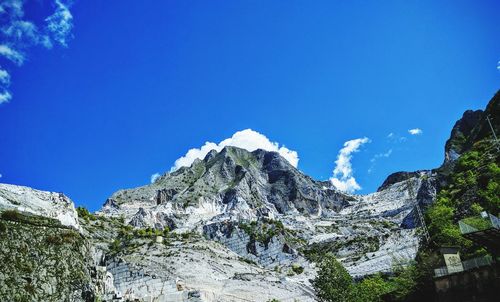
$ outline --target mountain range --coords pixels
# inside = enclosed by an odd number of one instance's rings
[[[424,214],[453,173],[456,161],[477,142],[491,136],[491,130],[486,117],[491,118],[493,129],[499,129],[500,111],[500,93],[496,93],[485,110],[466,111],[456,123],[446,144],[443,166],[435,169],[390,174],[375,193],[364,195],[346,194],[334,188],[330,182],[315,180],[291,165],[276,152],[257,150],[252,152],[235,147],[225,147],[220,152],[210,151],[203,160],[195,160],[191,166],[163,174],[152,183],[141,187],[121,190],[111,195],[94,215],[83,208],[76,209],[69,197],[59,193],[41,191],[16,185],[0,184],[0,300],[17,301],[269,301],[316,301],[316,295],[311,283],[317,272],[317,263],[325,253],[333,253],[353,278],[358,279],[377,273],[391,273],[395,265],[412,262],[429,235],[424,225]]]

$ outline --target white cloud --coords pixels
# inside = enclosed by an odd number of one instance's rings
[[[53,9],[52,13],[41,22],[37,22],[25,19],[24,8],[25,0],[2,0],[0,4],[0,20],[2,20],[0,27],[0,38],[2,42],[0,45],[0,57],[4,57],[15,65],[19,66],[24,63],[29,49],[34,46],[40,46],[51,49],[55,43],[67,48],[67,39],[71,36],[71,31],[73,27],[73,17],[69,9],[73,0],[55,0],[42,2],[49,5]],[[7,70],[0,69],[0,103],[8,101],[13,97],[9,90],[10,82],[10,76]]]
[[[212,150],[220,151],[227,146],[232,146],[245,149],[251,152],[260,149],[277,152],[286,159],[289,163],[295,167],[297,167],[299,159],[297,152],[289,149],[284,146],[280,146],[277,142],[271,142],[267,137],[260,133],[246,128],[245,130],[239,131],[233,134],[233,136],[222,141],[217,144],[212,142],[206,142],[202,147],[190,149],[184,156],[176,160],[170,171],[174,171],[184,166],[189,166],[193,163],[195,159],[202,159]]]
[[[2,29],[3,34],[18,42],[36,42],[39,38],[39,33],[37,28],[33,22],[22,20],[16,20],[5,26]]]
[[[153,174],[152,174],[150,179],[151,183],[154,183],[161,175],[159,173],[155,173]]]
[[[0,46],[0,55],[8,59],[14,63],[21,66],[25,59],[23,54],[13,49],[10,46],[3,44],[1,45]]]
[[[0,84],[9,85],[10,81],[10,76],[8,72],[0,67]]]
[[[388,138],[393,138],[395,134],[392,132],[388,134],[387,137]]]
[[[0,174],[0,178],[2,178],[2,174]]]
[[[339,190],[350,193],[354,192],[361,189],[360,185],[356,181],[353,175],[352,164],[351,165],[352,154],[358,152],[360,147],[371,141],[366,137],[360,138],[351,140],[344,143],[343,147],[340,151],[335,162],[336,165],[333,171],[333,175],[330,179],[332,185]]]
[[[498,61],[497,64],[497,70],[500,71],[500,61]]]
[[[408,132],[409,134],[414,135],[419,135],[423,134],[423,131],[422,130],[418,128],[413,128],[415,129],[409,129]]]
[[[0,104],[9,102],[12,97],[10,93],[11,92],[5,91],[1,92],[0,93]]]
[[[47,24],[47,28],[52,37],[53,40],[59,43],[63,46],[67,47],[67,41],[68,37],[70,37],[73,26],[73,17],[66,4],[63,3],[59,0],[55,1],[56,6],[56,10],[53,15],[49,16],[46,20]]]

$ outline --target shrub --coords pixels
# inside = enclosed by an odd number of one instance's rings
[[[415,290],[417,285],[417,281],[416,281],[419,277],[419,273],[415,265],[411,265],[403,268],[402,266],[394,268],[395,277],[390,280],[392,284],[393,290],[391,294],[394,298],[395,301],[404,301],[406,297],[407,297]]]
[[[63,232],[61,235],[61,242],[64,243],[75,243],[77,240],[79,235],[76,232],[72,231],[66,231],[68,232]]]
[[[343,302],[350,301],[351,299],[353,288],[353,280],[345,268],[337,261],[333,255],[327,254],[319,264],[319,269],[317,277],[313,280],[312,284],[320,301],[327,302]]]
[[[45,239],[46,243],[52,245],[60,245],[62,243],[61,238],[61,237],[54,235],[48,235]]]
[[[355,286],[353,290],[352,295],[353,301],[366,302],[383,302],[383,296],[390,292],[392,287],[388,282],[384,280],[380,274],[378,274],[364,279]]]
[[[96,218],[95,215],[94,215],[88,211],[85,207],[80,206],[76,208],[76,209],[78,216],[79,217],[86,220],[87,222],[91,220],[93,221],[97,219]]]
[[[168,235],[170,232],[170,228],[167,226],[165,226],[163,230],[163,234],[164,236],[168,236]]]
[[[120,246],[121,246],[120,240],[116,239],[111,243],[110,249],[111,251],[116,253],[117,252],[120,250]]]
[[[1,216],[3,219],[13,221],[20,221],[22,220],[21,215],[17,210],[7,210],[3,212]]]
[[[296,274],[301,274],[304,270],[304,269],[301,265],[297,264],[293,264],[292,267],[292,271]]]

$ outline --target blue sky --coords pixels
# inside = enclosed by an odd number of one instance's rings
[[[22,18],[39,25],[37,33],[42,39],[23,44],[4,35],[0,44],[21,51],[24,63],[15,62],[0,51],[0,67],[9,72],[9,85],[2,86],[12,97],[0,105],[0,182],[30,186],[39,189],[64,192],[78,204],[96,210],[115,190],[149,183],[152,173],[168,171],[191,148],[199,148],[207,141],[218,143],[243,129],[253,129],[299,155],[298,169],[318,179],[327,180],[332,178],[339,152],[347,141],[367,138],[351,156],[352,173],[362,193],[374,191],[389,174],[396,171],[432,168],[441,165],[445,142],[454,123],[466,109],[482,109],[500,86],[500,72],[497,67],[500,56],[499,1],[134,1],[44,1],[26,0]],[[7,12],[0,12],[0,27],[12,21]],[[422,129],[422,134],[410,135],[408,129]],[[49,27],[49,21],[58,21],[57,27]],[[54,15],[60,19],[45,19]]]

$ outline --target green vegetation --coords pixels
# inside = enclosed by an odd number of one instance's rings
[[[87,264],[88,247],[83,237],[73,229],[61,226],[57,220],[16,211],[6,211],[1,214],[0,224],[5,226],[5,230],[0,235],[0,270],[4,273],[0,290],[0,297],[9,297],[9,301],[65,301],[70,300],[72,296],[90,285],[90,277]],[[49,284],[55,290],[51,292],[47,290]]]
[[[464,218],[473,226],[483,227],[485,222],[480,219],[467,217],[479,215],[483,210],[497,215],[500,208],[500,168],[497,164],[498,160],[498,154],[493,156],[486,151],[491,146],[491,142],[481,141],[473,145],[472,150],[463,154],[457,161],[453,170],[448,177],[448,185],[438,193],[435,203],[427,210],[426,217],[430,234],[433,240],[433,245],[428,248],[436,250],[440,246],[460,246],[462,255],[466,257],[471,257],[484,254],[484,250],[462,236],[459,229],[458,221]]]
[[[95,221],[96,220],[96,216],[91,213],[84,207],[78,206],[76,209],[78,216],[79,217],[83,219],[87,222],[91,221]]]
[[[476,229],[477,230],[484,230],[488,229],[492,227],[492,223],[491,222],[488,218],[484,218],[480,216],[476,216],[472,217],[468,217],[460,221]]]
[[[6,225],[1,220],[0,223],[0,235],[3,233],[5,233],[7,229]]]
[[[4,220],[15,221],[20,221],[22,220],[21,215],[17,210],[7,210],[2,213],[1,218],[6,219]]]
[[[368,237],[358,236],[351,239],[344,241],[338,240],[327,242],[314,243],[302,249],[302,252],[308,261],[317,262],[321,261],[326,254],[330,253],[335,254],[341,249],[345,247],[352,247],[357,249],[359,255],[377,251],[379,248],[379,239],[376,237]]]
[[[302,273],[304,270],[304,269],[301,265],[297,264],[293,264],[291,268],[294,273],[298,275]]]
[[[176,233],[171,231],[167,225],[164,229],[157,229],[150,227],[139,229],[134,229],[131,225],[115,224],[110,227],[115,229],[114,236],[108,238],[109,246],[109,251],[111,255],[115,255],[119,253],[123,253],[128,254],[132,252],[140,246],[147,244],[150,246],[155,244],[157,236],[163,236],[163,246],[169,246],[172,241],[190,241],[198,235],[194,232]]]
[[[256,262],[246,258],[240,257],[238,257],[238,260],[244,262],[248,264],[254,265],[258,265],[257,264]]]
[[[325,302],[364,302],[399,301],[406,301],[416,289],[418,276],[418,270],[416,265],[402,266],[398,266],[394,268],[394,274],[390,276],[385,276],[378,274],[368,277],[356,283],[352,279],[347,271],[331,254],[327,254],[319,264],[319,269],[318,276],[312,282],[320,301]]]
[[[317,277],[313,280],[312,284],[316,291],[319,301],[326,302],[344,302],[351,301],[352,296],[352,292],[354,285],[351,277],[347,271],[331,254],[327,254],[322,261],[318,264],[319,269]]]
[[[65,226],[61,224],[59,220],[37,215],[32,214],[27,212],[20,212],[16,210],[6,210],[1,213],[0,218],[5,221],[9,221],[19,223],[27,224],[35,226],[53,227],[64,228],[70,229],[72,227]]]
[[[434,297],[433,268],[444,265],[438,249],[443,246],[458,246],[463,260],[487,254],[486,250],[482,247],[463,237],[460,231],[458,223],[461,219],[467,224],[478,229],[488,228],[489,222],[479,216],[483,210],[497,216],[500,208],[500,178],[499,155],[494,148],[490,140],[483,139],[472,144],[469,150],[463,153],[453,166],[445,166],[437,171],[445,178],[447,184],[439,190],[435,202],[426,211],[425,218],[431,238],[431,242],[421,248],[417,256],[417,264],[413,272],[415,285],[413,293],[406,293],[410,296],[418,296],[422,300]]]
[[[56,235],[48,235],[45,239],[46,243],[48,244],[57,245],[68,244],[72,244],[76,242],[79,239],[80,235],[76,232],[72,230],[68,230],[70,231],[65,231],[60,233]]]
[[[249,235],[251,240],[266,244],[271,240],[271,238],[279,234],[285,234],[285,229],[281,221],[277,220],[267,219],[263,219],[259,221],[252,221],[249,223],[245,223],[243,222],[239,223],[239,228],[245,231],[246,234]]]

